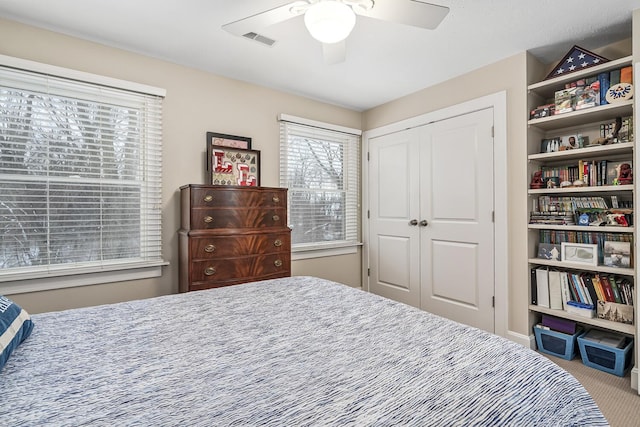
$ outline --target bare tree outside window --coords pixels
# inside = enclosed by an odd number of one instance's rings
[[[353,166],[358,154],[358,139],[352,136],[346,137],[337,131],[334,135],[324,129],[320,132],[314,130],[297,132],[298,128],[291,129],[291,123],[285,123],[289,128],[286,133],[286,141],[281,141],[281,184],[289,188],[289,220],[292,231],[292,247],[308,245],[355,241],[355,229],[349,225],[357,221],[356,199],[358,195],[357,180],[347,178],[356,178],[357,168]]]
[[[144,245],[147,219],[143,216],[159,217],[158,205],[150,209],[145,202],[147,189],[144,174],[147,161],[144,141],[145,123],[144,109],[132,103],[105,102],[90,96],[85,99],[79,96],[41,92],[28,88],[9,87],[0,84],[0,272],[15,269],[60,265],[81,265],[128,260],[143,260],[148,254]]]

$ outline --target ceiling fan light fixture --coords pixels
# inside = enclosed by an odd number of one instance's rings
[[[355,26],[356,18],[355,14],[351,7],[341,2],[333,0],[326,0],[315,3],[305,12],[304,21],[307,28],[312,37],[323,43],[336,43],[345,40]]]

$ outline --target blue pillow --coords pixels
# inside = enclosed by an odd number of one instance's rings
[[[12,301],[5,297],[0,295],[0,372],[8,360],[12,352],[30,335],[33,328],[33,323],[28,313],[23,309]]]

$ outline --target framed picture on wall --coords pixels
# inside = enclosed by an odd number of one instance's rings
[[[209,144],[207,152],[207,168],[208,184],[215,185],[240,186],[260,186],[260,151],[247,149],[242,149],[220,146]]]
[[[206,132],[207,143],[207,147],[211,146],[211,145],[223,147],[227,147],[241,149],[251,149],[251,138],[226,134],[210,132]]]

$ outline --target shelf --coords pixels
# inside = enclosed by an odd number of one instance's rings
[[[581,316],[572,314],[562,310],[551,309],[536,305],[529,305],[529,309],[536,312],[546,314],[571,320],[576,322],[614,331],[630,335],[635,335],[635,325],[626,324],[595,318],[588,318]]]
[[[563,88],[565,83],[573,82],[583,78],[596,75],[602,72],[620,68],[631,65],[633,60],[632,56],[627,56],[618,59],[606,62],[596,66],[590,67],[581,71],[574,72],[535,83],[528,86],[528,91],[533,92],[543,97],[550,97],[557,90]]]
[[[634,232],[634,227],[608,226],[592,226],[570,225],[541,224],[540,224],[529,224],[527,228],[532,229],[558,230],[575,231],[598,232],[632,233]]]
[[[605,193],[628,192],[633,191],[634,185],[632,184],[627,185],[618,185],[596,186],[575,187],[561,188],[528,189],[528,194],[557,194],[564,193],[562,194],[579,193]]]
[[[619,143],[603,145],[596,145],[583,148],[562,151],[547,153],[542,153],[532,154],[527,157],[531,161],[554,161],[581,159],[594,158],[602,156],[622,155],[627,154],[631,155],[633,152],[634,142],[625,142],[623,143]]]
[[[566,128],[591,123],[611,120],[618,116],[631,116],[633,112],[634,99],[625,101],[570,112],[537,119],[532,119],[528,121],[528,125],[544,130],[549,130]]]
[[[597,272],[619,275],[630,276],[634,276],[634,270],[631,268],[625,268],[611,267],[600,265],[595,266],[586,264],[576,263],[572,263],[564,261],[555,261],[538,258],[529,258],[529,264],[541,265],[566,269],[586,271]]]

